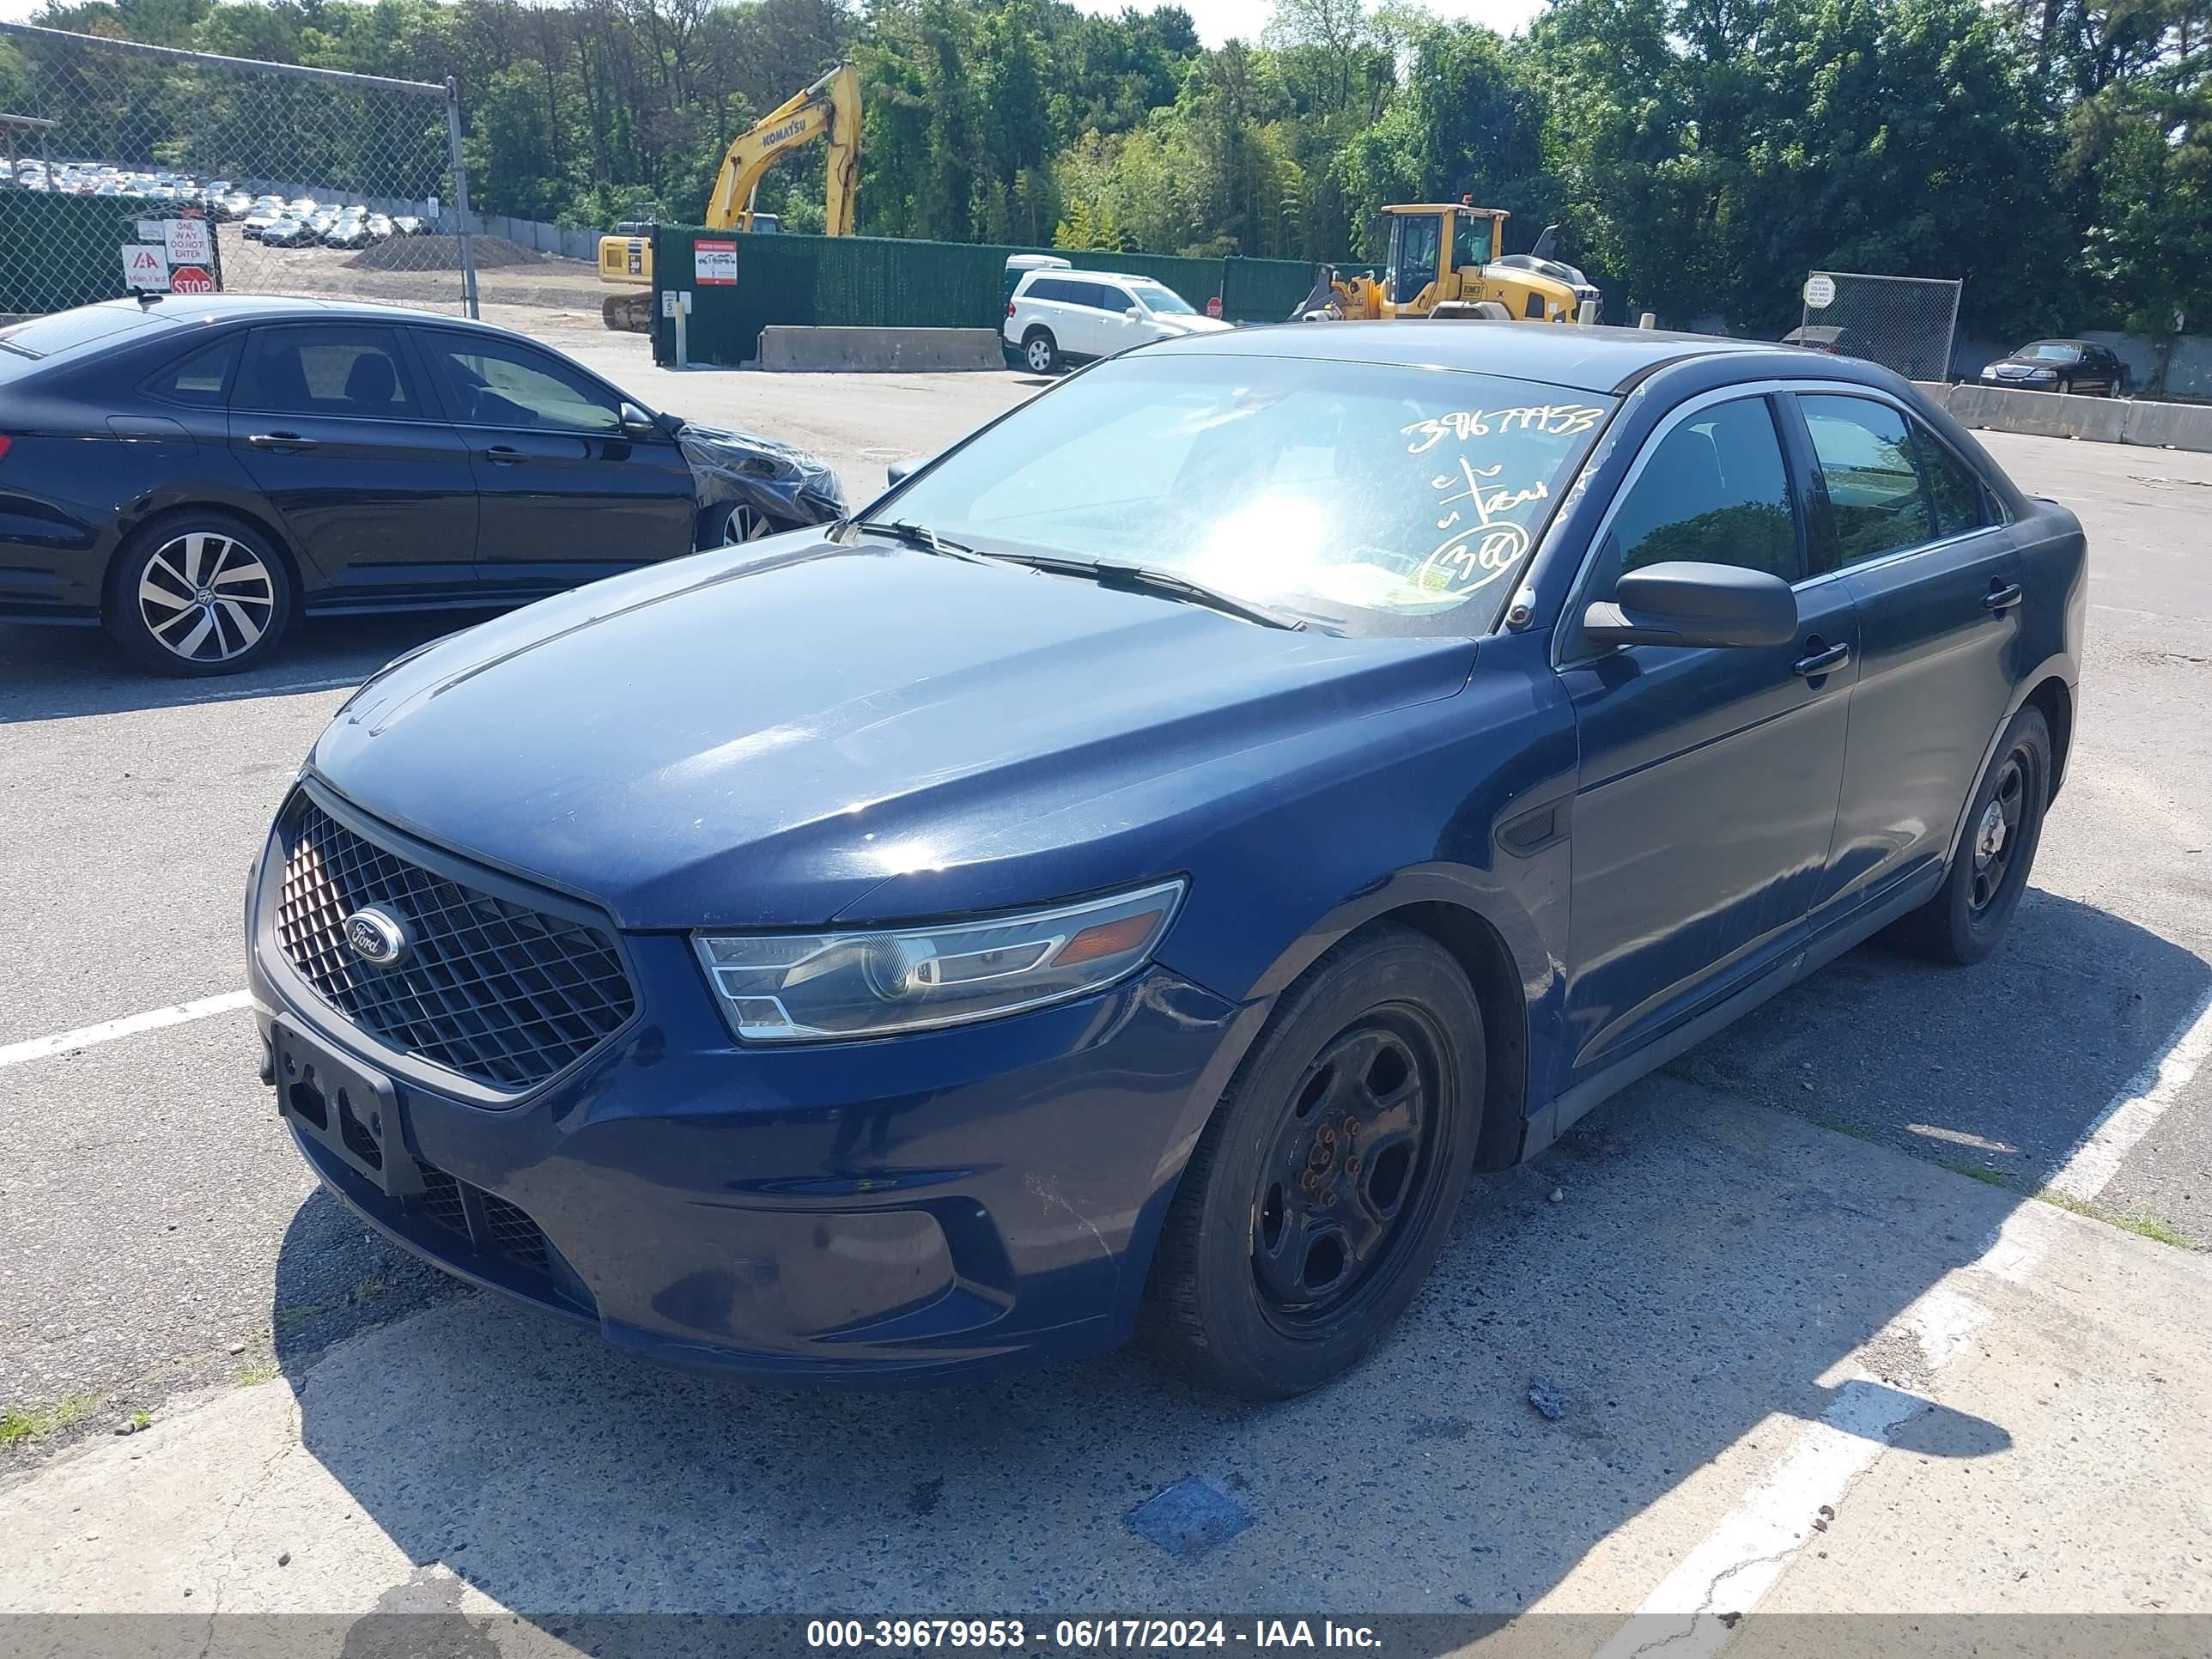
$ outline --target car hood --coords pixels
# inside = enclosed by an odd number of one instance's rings
[[[1151,320],[1155,326],[1176,334],[1188,335],[1226,331],[1234,325],[1221,319],[1202,315],[1188,315],[1178,313],[1152,313]]]
[[[316,742],[309,769],[370,814],[489,864],[599,901],[629,928],[820,925],[841,915],[935,915],[1045,900],[1170,872],[1187,850],[1190,818],[1224,794],[1273,795],[1354,723],[1462,688],[1477,649],[1468,639],[1358,640],[1254,625],[1201,607],[1000,563],[980,563],[872,542],[846,547],[807,531],[696,556],[550,599],[434,644],[372,678]]]

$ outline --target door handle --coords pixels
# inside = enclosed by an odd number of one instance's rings
[[[249,446],[262,450],[282,453],[310,451],[317,447],[317,441],[304,438],[296,434],[286,432],[271,432],[247,435],[246,441]]]
[[[1851,657],[1850,647],[1846,643],[1839,643],[1814,652],[1801,659],[1792,665],[1796,675],[1808,678],[1820,677],[1847,664]]]
[[[1992,613],[2000,614],[2019,603],[2022,596],[2022,587],[2017,583],[1993,585],[1982,601],[1984,607]]]
[[[518,464],[526,459],[522,452],[510,446],[496,445],[481,452],[483,458],[492,464],[503,465]]]

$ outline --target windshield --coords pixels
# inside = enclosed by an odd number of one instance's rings
[[[1498,585],[1522,562],[1615,400],[1584,392],[1486,374],[1302,359],[1180,354],[1108,362],[1039,398],[927,471],[880,509],[882,518],[915,522],[983,551],[1036,552],[1164,570],[1269,609],[1356,634],[1474,634],[1487,629]]]
[[[2031,361],[2069,362],[2077,360],[2080,348],[2068,343],[2045,342],[2035,343],[2025,348],[2016,355],[2018,358]]]
[[[1194,314],[1194,308],[1176,293],[1163,285],[1147,282],[1132,282],[1129,285],[1135,296],[1150,310],[1157,313],[1171,314]]]

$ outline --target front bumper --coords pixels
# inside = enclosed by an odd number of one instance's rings
[[[387,1154],[414,1165],[404,1183],[380,1180],[295,1110],[286,1115],[303,1154],[332,1192],[391,1238],[457,1275],[598,1326],[610,1341],[664,1360],[774,1377],[877,1383],[951,1377],[1044,1363],[1118,1344],[1131,1331],[1160,1217],[1226,1062],[1224,1045],[1247,1012],[1158,967],[1094,998],[974,1026],[882,1041],[778,1050],[737,1047],[727,1034],[684,936],[634,933],[624,938],[640,1013],[603,1050],[537,1091],[501,1105],[434,1085],[429,1069],[391,1054],[320,1000],[274,947],[266,858],[253,887],[250,977],[271,1080],[285,1082],[270,1045],[299,1039],[390,1083],[399,1122],[385,1129]]]

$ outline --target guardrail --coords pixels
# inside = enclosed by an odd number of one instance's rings
[[[2023,392],[1968,383],[1945,385],[1923,382],[1919,388],[1966,427],[2022,434],[2212,453],[2212,405],[2187,404],[2130,398],[2087,398],[2060,393]]]

